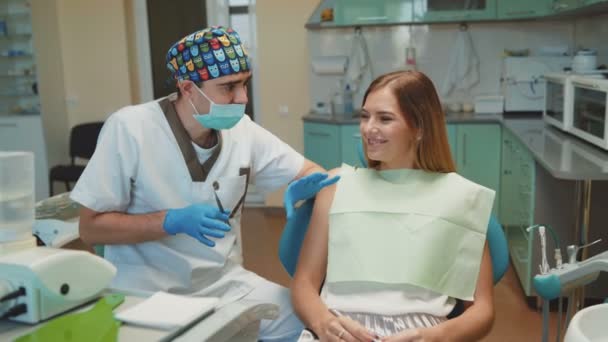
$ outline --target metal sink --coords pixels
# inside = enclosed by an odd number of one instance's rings
[[[605,304],[593,305],[582,310],[575,314],[568,327],[565,337],[564,342],[608,342],[608,330],[606,327],[608,320],[608,303]]]

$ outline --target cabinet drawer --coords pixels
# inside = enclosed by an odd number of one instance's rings
[[[529,241],[529,234],[524,230],[526,228],[509,226],[505,228],[508,242],[510,255],[511,257],[512,263],[518,276],[521,281],[524,291],[528,296],[531,295],[531,255],[531,241]]]

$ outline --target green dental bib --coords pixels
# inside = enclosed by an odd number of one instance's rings
[[[494,198],[494,191],[473,183],[455,173],[433,173],[411,169],[377,171],[373,169],[359,169],[343,164],[339,181],[329,216],[329,244],[327,278],[327,283],[350,282],[370,282],[390,284],[408,284],[420,287],[459,299],[472,300],[476,286],[485,242],[485,236]]]

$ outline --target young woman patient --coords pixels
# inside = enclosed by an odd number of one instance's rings
[[[358,168],[345,165],[330,172],[342,176],[338,183],[323,190],[317,195],[308,231],[303,244],[292,286],[292,299],[296,312],[309,330],[303,332],[299,341],[478,341],[490,331],[494,318],[492,268],[485,236],[495,193],[456,174],[448,143],[444,115],[435,89],[430,79],[418,71],[400,71],[381,76],[371,83],[363,99],[360,129],[368,168]],[[445,318],[454,308],[457,298],[465,302],[465,312],[452,320]]]

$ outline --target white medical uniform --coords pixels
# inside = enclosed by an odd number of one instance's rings
[[[216,180],[220,186],[217,192],[224,209],[234,209],[246,192],[247,177],[242,171],[249,168],[249,182],[262,192],[272,191],[292,181],[303,166],[304,157],[273,135],[244,116],[234,128],[220,131],[222,145],[206,150],[194,145],[197,157],[202,165],[215,148],[222,148],[204,182],[193,182],[180,148],[160,104],[161,100],[126,107],[111,115],[104,125],[95,152],[71,194],[71,198],[86,207],[99,212],[122,212],[130,214],[143,214],[200,203],[216,206],[212,183]],[[231,229],[223,239],[215,239],[216,245],[212,248],[185,234],[179,234],[148,242],[124,245],[106,245],[105,257],[119,269],[112,284],[113,288],[127,291],[146,292],[164,291],[183,294],[220,297],[222,305],[243,298],[261,300],[281,305],[280,317],[274,321],[263,322],[260,337],[266,340],[283,340],[301,331],[302,325],[293,313],[287,289],[272,283],[243,268],[240,263],[241,253],[237,239],[240,232],[241,206],[230,220]],[[175,94],[168,98],[174,100]]]

